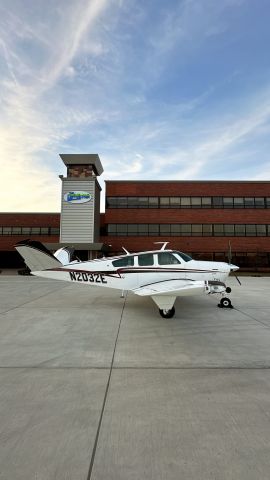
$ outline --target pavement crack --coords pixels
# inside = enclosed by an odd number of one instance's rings
[[[268,329],[270,328],[270,325],[263,322],[257,319],[251,315],[247,314],[249,313],[244,312],[241,310],[235,307],[234,308],[234,309],[243,315],[264,326]]]
[[[46,292],[45,294],[41,295],[40,296],[26,302],[22,303],[21,304],[11,308],[3,312],[0,312],[0,315],[3,315],[9,312],[20,308],[26,305],[42,298],[51,294],[51,293],[55,293],[55,290],[50,291],[52,292]],[[58,289],[58,291],[60,291],[68,287],[67,286],[66,284],[64,287]]]
[[[122,309],[119,322],[117,333],[115,341],[113,353],[110,368],[108,379],[107,383],[104,397],[100,416],[97,430],[94,445],[92,452],[89,468],[87,478],[87,480],[91,479],[93,469],[98,443],[101,427],[105,409],[109,390],[111,379],[116,350],[116,348],[118,340],[124,312],[125,307],[128,293],[126,292],[125,298]]]

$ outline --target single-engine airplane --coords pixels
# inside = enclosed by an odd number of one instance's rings
[[[47,250],[45,246],[39,242],[28,240],[18,242],[15,248],[24,259],[32,274],[41,277],[103,287],[115,288],[123,291],[127,290],[141,296],[150,296],[159,308],[160,315],[164,318],[170,318],[174,316],[175,312],[174,304],[177,297],[219,293],[222,297],[218,306],[228,308],[233,308],[230,300],[225,294],[231,293],[231,288],[226,286],[225,281],[232,270],[236,271],[240,267],[223,262],[203,261],[194,260],[187,254],[174,250],[166,249],[168,242],[157,242],[162,244],[161,248],[157,250],[134,253],[129,253],[124,247],[125,255],[104,258],[86,261],[71,260],[74,249],[66,247],[57,250],[54,255]]]

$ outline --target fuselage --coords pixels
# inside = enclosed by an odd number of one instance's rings
[[[82,262],[76,261],[60,267],[40,271],[32,272],[34,275],[85,284],[119,289],[124,290],[132,290],[146,285],[169,280],[197,280],[219,282],[225,282],[231,270],[238,268],[223,262],[198,261],[181,252],[170,250],[159,250],[133,254],[129,254],[116,257],[111,257]]]

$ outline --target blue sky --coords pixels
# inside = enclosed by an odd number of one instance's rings
[[[270,28],[270,2],[265,0],[115,0],[0,0],[0,162],[1,170],[0,211],[60,211],[60,183],[57,175],[66,173],[58,153],[99,153],[104,169],[100,182],[104,191],[104,180],[129,179],[219,179],[270,180]]]

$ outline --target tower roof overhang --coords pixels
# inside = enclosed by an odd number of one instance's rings
[[[103,168],[98,154],[60,154],[60,157],[65,165],[67,166],[74,165],[92,165],[94,171],[97,176],[101,175],[103,172]]]

